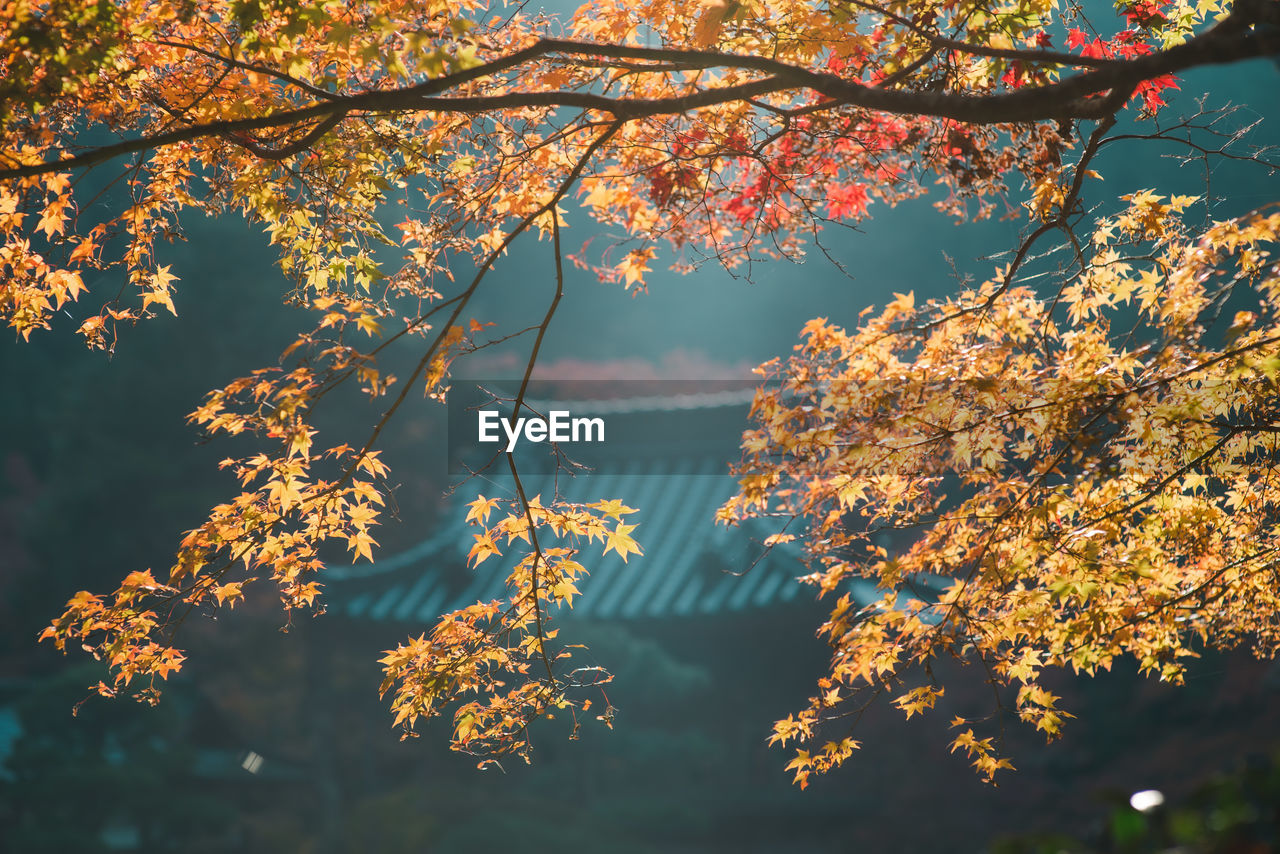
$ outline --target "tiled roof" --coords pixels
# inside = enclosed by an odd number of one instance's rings
[[[560,619],[658,619],[739,612],[813,599],[814,591],[794,579],[806,570],[792,545],[777,546],[765,554],[760,542],[772,531],[761,524],[730,528],[713,522],[716,508],[733,493],[735,483],[721,464],[700,456],[628,462],[584,476],[559,479],[562,498],[575,503],[616,497],[639,509],[627,519],[639,525],[634,533],[645,554],[625,563],[615,554],[592,558],[595,546],[582,548],[580,558],[591,575],[577,584],[582,594]],[[504,597],[505,579],[522,553],[518,548],[467,571],[466,558],[475,530],[464,522],[463,494],[457,495],[458,508],[438,532],[409,549],[371,565],[328,571],[329,609],[356,619],[421,623],[468,604]],[[550,496],[556,487],[550,475],[522,477],[527,494]],[[486,495],[511,494],[509,480],[489,477],[479,485]]]
[[[578,558],[590,575],[576,583],[581,594],[557,619],[664,619],[736,613],[814,600],[816,590],[795,580],[807,571],[794,544],[783,544],[766,551],[760,543],[778,528],[756,519],[736,528],[715,524],[715,510],[736,491],[727,463],[738,456],[737,438],[746,423],[751,390],[685,392],[684,385],[672,385],[682,394],[638,395],[616,399],[547,403],[543,407],[609,415],[610,442],[599,446],[573,449],[574,457],[591,465],[592,473],[575,477],[547,472],[546,455],[520,463],[525,494],[580,503],[616,498],[638,510],[626,518],[645,553],[625,563],[613,552],[601,559],[598,544],[581,547]],[[327,608],[354,619],[424,623],[461,606],[505,597],[505,580],[523,552],[517,547],[469,571],[466,558],[477,530],[465,523],[466,501],[478,491],[490,497],[515,495],[510,475],[487,474],[457,489],[454,508],[434,533],[408,549],[369,565],[326,569]],[[873,585],[860,581],[850,592],[864,605],[879,598]],[[470,409],[458,408],[469,416],[449,429],[473,430]]]

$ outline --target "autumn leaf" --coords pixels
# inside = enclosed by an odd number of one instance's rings
[[[621,522],[624,515],[636,512],[635,508],[627,507],[620,501],[616,499],[609,499],[611,500],[597,502],[589,506],[599,511],[606,517],[611,518],[619,522]]]
[[[629,534],[638,526],[634,525],[626,525],[619,523],[610,531],[605,534],[606,542],[604,552],[615,551],[626,563],[628,554],[642,554],[640,547]]]
[[[235,582],[231,582],[216,586],[214,592],[217,599],[220,605],[230,603],[232,606],[238,600],[243,599],[242,584]]]
[[[486,499],[483,495],[479,495],[475,500],[468,505],[469,510],[465,518],[465,523],[479,522],[481,525],[487,523],[488,517],[501,500],[495,498],[491,499]]]

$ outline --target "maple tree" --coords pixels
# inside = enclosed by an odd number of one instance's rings
[[[1106,668],[1121,654],[1174,681],[1196,642],[1275,644],[1275,386],[1279,281],[1270,254],[1280,216],[1268,207],[1226,222],[1189,225],[1190,197],[1136,193],[1088,226],[1083,188],[1122,111],[1154,117],[1180,71],[1275,54],[1280,10],[1272,0],[1141,0],[1097,16],[1063,0],[705,0],[699,3],[591,1],[568,20],[472,0],[167,0],[14,0],[0,8],[4,39],[0,92],[0,316],[24,340],[75,304],[86,344],[110,352],[124,326],[168,310],[181,272],[157,261],[157,244],[179,234],[179,215],[239,215],[264,228],[295,286],[286,297],[315,318],[272,366],[213,391],[190,417],[207,434],[260,436],[262,452],[225,462],[245,488],[184,537],[166,576],[135,570],[110,594],[77,593],[43,635],[62,648],[81,644],[112,667],[107,696],[130,687],[147,700],[184,660],[171,632],[187,614],[230,606],[271,584],[287,610],[316,607],[329,542],[370,560],[388,474],[375,443],[410,393],[444,399],[452,364],[491,340],[469,307],[508,247],[524,236],[549,239],[556,287],[530,351],[525,384],[561,295],[565,259],[638,290],[666,242],[685,272],[710,257],[731,268],[756,258],[799,257],[825,224],[861,221],[876,207],[926,195],[960,222],[1002,213],[1031,221],[1009,264],[988,282],[925,305],[904,294],[852,333],[816,319],[793,358],[767,365],[736,497],[720,511],[724,522],[769,513],[788,517],[812,567],[806,581],[837,600],[821,630],[834,655],[812,704],[777,724],[773,739],[802,745],[790,765],[800,782],[845,760],[857,743],[830,728],[886,691],[909,716],[933,707],[944,688],[927,677],[933,660],[955,656],[982,664],[994,688],[1017,686],[1011,712],[1052,737],[1067,716],[1040,680],[1047,668]],[[608,674],[576,666],[549,619],[573,601],[591,549],[640,554],[620,498],[582,505],[526,494],[508,454],[519,497],[471,503],[472,563],[520,547],[506,599],[462,608],[382,659],[395,717],[404,727],[451,709],[454,747],[488,758],[528,751],[528,724],[558,710],[613,716],[578,693]],[[362,443],[318,443],[313,414],[335,387],[356,384],[383,408]],[[985,777],[1010,764],[976,721],[957,720],[953,749],[966,751]],[[581,215],[618,233],[605,247],[562,252],[564,221]],[[1048,292],[1036,291],[1037,243],[1058,237],[1065,247]],[[419,360],[408,376],[391,376],[380,361],[393,342],[417,341]],[[866,545],[868,529],[915,529],[920,536],[900,555]],[[854,576],[875,580],[884,598],[857,610],[840,588]],[[1215,338],[1216,312],[1248,292],[1256,302]],[[106,270],[125,284],[117,293],[88,294],[86,273]],[[1196,145],[1188,125],[1150,135]]]

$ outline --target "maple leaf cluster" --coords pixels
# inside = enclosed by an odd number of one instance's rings
[[[1040,680],[1054,668],[1091,674],[1125,656],[1164,681],[1180,682],[1198,648],[1247,644],[1268,657],[1280,647],[1280,595],[1274,574],[1280,546],[1280,408],[1280,271],[1275,262],[1280,213],[1266,212],[1214,224],[1201,233],[1184,225],[1184,211],[1201,200],[1144,192],[1128,195],[1120,213],[1100,219],[1076,269],[1049,302],[1027,287],[1010,286],[1006,270],[978,288],[920,306],[904,294],[850,332],[819,319],[806,326],[797,355],[761,369],[772,382],[752,404],[756,428],[745,433],[740,492],[719,511],[726,522],[776,513],[804,522],[803,543],[812,572],[801,580],[837,600],[818,632],[832,647],[830,669],[808,707],[777,725],[774,741],[810,743],[868,694],[889,693],[908,717],[932,708],[945,687],[930,681],[910,687],[942,660],[977,663],[995,686],[1011,688],[1009,711],[1052,739],[1069,716]],[[962,718],[952,748],[967,753],[984,777],[1011,765]],[[800,780],[838,764],[849,752],[827,746],[821,754],[800,753],[792,764]],[[1227,294],[1252,301],[1215,346],[1210,330]],[[874,581],[880,599],[857,608],[845,588],[855,579]],[[874,543],[878,532],[904,532],[909,544],[891,554]]]
[[[637,525],[622,523],[623,516],[636,511],[613,499],[578,505],[562,503],[544,506],[539,495],[524,503],[479,497],[469,505],[468,522],[481,528],[467,558],[473,568],[520,540],[532,550],[518,560],[507,578],[508,599],[479,602],[443,616],[429,637],[424,634],[393,649],[381,660],[385,675],[379,692],[395,691],[390,708],[408,737],[417,720],[442,714],[442,708],[454,702],[452,747],[481,757],[481,768],[509,753],[530,760],[529,725],[562,711],[571,714],[577,734],[577,712],[591,709],[592,699],[572,695],[607,683],[612,677],[599,666],[572,667],[573,645],[551,646],[559,631],[549,626],[551,614],[562,606],[571,608],[586,568],[575,560],[580,542],[603,544],[602,555],[614,550],[626,563],[627,555],[643,553],[631,534]],[[488,518],[500,504],[510,511],[488,527]]]

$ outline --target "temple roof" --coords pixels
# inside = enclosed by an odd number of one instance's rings
[[[560,482],[561,496],[569,502],[588,502],[617,496],[638,510],[627,519],[638,526],[633,533],[645,552],[624,563],[615,553],[593,558],[594,547],[583,548],[579,558],[590,574],[577,584],[582,594],[561,618],[598,619],[633,619],[683,617],[745,611],[813,598],[813,592],[794,579],[806,571],[794,548],[786,544],[766,551],[760,543],[771,531],[763,524],[729,527],[714,523],[715,509],[734,492],[735,482],[710,460],[688,457],[638,462]],[[465,560],[476,529],[464,523],[465,507],[459,506],[436,532],[409,549],[368,566],[328,570],[330,610],[363,620],[422,622],[477,601],[487,601],[505,596],[505,580],[523,552],[517,547],[468,571]],[[550,496],[554,490],[553,475],[524,477],[526,493]],[[485,494],[494,495],[503,484],[498,477],[483,483]]]
[[[747,395],[736,393],[671,397],[671,405],[657,398],[607,403],[611,430],[628,438],[591,456],[592,472],[576,475],[521,467],[525,493],[580,503],[616,498],[638,510],[626,518],[644,552],[625,563],[614,552],[600,558],[596,546],[581,547],[578,559],[590,574],[576,584],[582,594],[557,619],[641,620],[729,614],[814,600],[816,590],[795,581],[807,571],[795,546],[786,543],[766,550],[761,542],[778,528],[765,519],[731,527],[715,523],[715,510],[735,492],[736,484],[727,467],[746,417]],[[490,497],[515,495],[510,474],[486,474],[457,489],[453,507],[432,535],[401,552],[370,565],[326,569],[328,609],[354,619],[422,623],[475,602],[504,598],[506,577],[524,552],[516,547],[469,570],[466,559],[477,529],[465,523],[466,499],[478,491]],[[689,437],[706,436],[709,415],[711,432],[728,439],[717,446]],[[872,601],[873,586],[853,590],[857,600]]]

